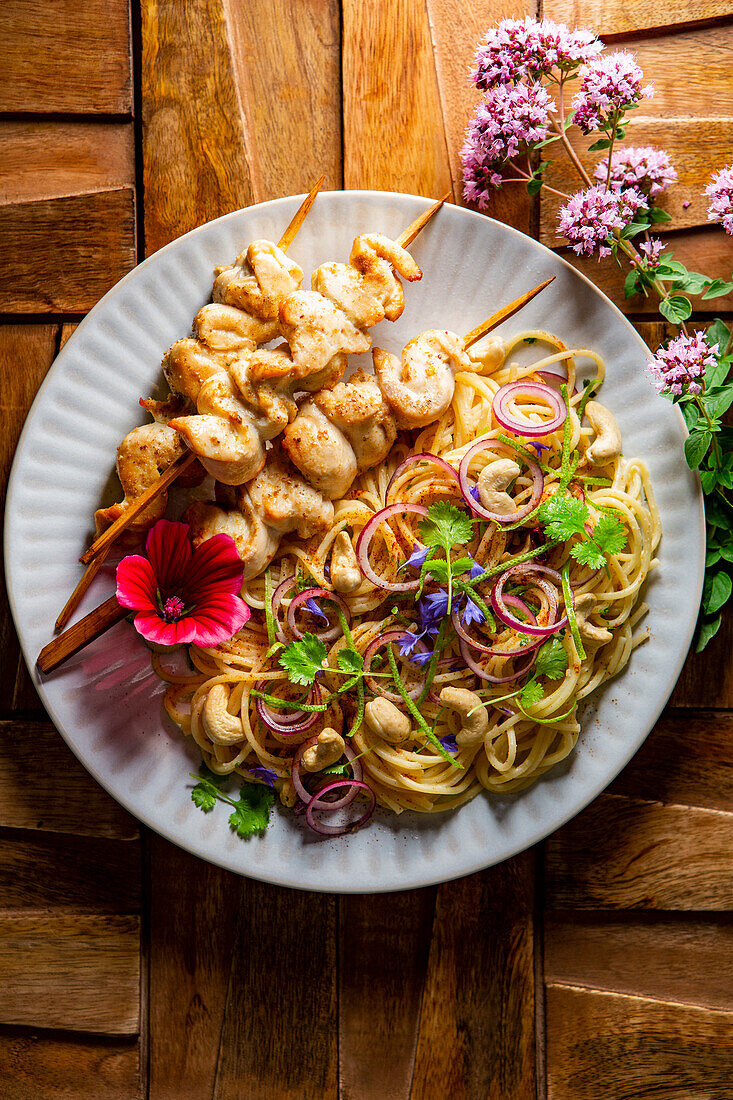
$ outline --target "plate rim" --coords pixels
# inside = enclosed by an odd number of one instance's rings
[[[85,756],[67,733],[47,695],[45,683],[28,651],[15,596],[13,577],[14,568],[10,554],[11,524],[22,457],[45,391],[60,360],[75,343],[89,320],[143,269],[153,264],[183,241],[204,233],[213,225],[236,220],[244,211],[293,205],[305,198],[303,194],[285,196],[239,208],[205,222],[172,240],[136,265],[106,292],[81,321],[53,361],[31,404],[16,446],[7,485],[3,531],[3,552],[8,600],[23,657],[35,688],[55,728],[84,768],[112,798],[137,820],[172,843],[207,862],[244,877],[291,889],[338,894],[378,894],[425,887],[456,880],[504,862],[529,849],[558,830],[583,811],[608,787],[643,745],[668,702],[689,652],[698,617],[689,625],[673,666],[667,666],[667,683],[644,736],[635,738],[615,771],[584,791],[583,796],[549,825],[540,826],[530,838],[517,841],[496,861],[487,850],[487,857],[448,875],[441,873],[386,885],[372,884],[366,889],[341,884],[338,889],[315,882],[294,881],[288,874],[266,873],[260,868],[241,869],[185,836],[185,830],[178,831],[153,821],[128,802]],[[488,215],[448,202],[461,216],[484,223],[488,221],[501,230],[522,239],[578,278],[621,320],[648,362],[651,350],[622,311],[589,277],[543,243],[515,228]],[[694,470],[696,521],[689,526],[697,532],[698,565],[695,586],[699,605],[704,579],[705,513],[699,474]],[[386,196],[414,203],[417,213],[437,200],[405,192],[360,189],[321,191],[319,195],[343,195],[378,201]],[[673,406],[674,412],[685,435],[687,428],[678,406]]]

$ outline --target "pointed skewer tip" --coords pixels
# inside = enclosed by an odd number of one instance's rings
[[[555,275],[528,291],[524,294],[493,314],[464,337],[464,349],[468,348],[477,342],[499,325],[513,316],[537,295],[554,281]]]

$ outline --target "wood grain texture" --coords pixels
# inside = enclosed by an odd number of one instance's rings
[[[134,190],[128,186],[114,190],[0,206],[0,252],[5,258],[0,273],[0,312],[30,313],[37,312],[85,312],[135,264]]]
[[[0,826],[23,829],[131,839],[138,836],[137,822],[98,785],[73,755],[50,722],[22,719],[0,722]],[[39,760],[43,760],[43,767],[39,769]]]
[[[224,0],[232,56],[233,74],[241,99],[254,192],[259,197],[273,198],[308,191],[320,174],[326,174],[325,190],[341,187],[341,69],[340,10],[336,0]]]
[[[134,139],[132,123],[82,122],[69,120],[64,122],[26,121],[0,121],[0,140],[4,154],[0,162],[0,204],[12,203],[114,189],[127,185],[134,186]]]
[[[123,914],[140,912],[140,847],[134,843],[107,839],[3,829],[0,833],[0,906],[8,910],[19,909],[74,913]]]
[[[241,883],[241,905],[237,912],[237,932],[229,970],[229,986],[218,1048],[218,1061],[212,1100],[272,1100],[338,1100],[336,937],[336,902],[333,896],[285,890],[245,879]]]
[[[148,255],[176,237],[206,221],[255,201],[238,91],[235,84],[223,0],[192,0],[184,5],[174,0],[150,0],[142,5],[142,87],[145,236]]]
[[[438,198],[452,187],[428,17],[424,0],[381,0],[376,4],[365,4],[355,0],[343,0],[343,65],[344,103],[343,107],[344,187],[349,188],[376,188],[410,192]]]
[[[535,1094],[535,1029],[533,927],[533,855],[528,852],[495,868],[439,887],[420,1021],[412,1097],[452,1097],[462,1100],[522,1100]]]
[[[212,1097],[221,1031],[237,928],[242,880],[237,876],[199,860],[152,833],[149,837],[149,876],[147,880],[150,938],[148,947],[149,969],[148,1043],[150,1072],[149,1100],[178,1100],[182,1097]],[[265,945],[268,960],[274,948],[268,937]],[[266,961],[258,954],[262,967]]]
[[[402,1100],[409,1097],[415,1058],[419,1013],[430,947],[436,893],[434,888],[386,895],[374,906],[358,896],[342,896],[339,906],[339,1042],[340,1096],[343,1100]]]
[[[5,493],[13,457],[22,427],[36,391],[48,370],[54,357],[58,331],[56,325],[0,325],[0,361],[3,371],[2,426],[0,434],[0,509],[4,510]],[[0,649],[3,657],[0,667],[0,712],[7,712],[24,705],[40,709],[40,702],[31,686],[12,621],[4,584],[4,563],[0,563]]]
[[[645,4],[639,0],[565,0],[543,0],[543,17],[566,23],[571,26],[581,25],[592,29],[601,36],[621,35],[656,28],[670,27],[733,15],[733,4],[727,0],[672,0],[662,6]]]
[[[0,82],[0,112],[59,112],[93,114],[130,114],[132,106],[129,12],[127,4],[105,0],[85,0],[82,4],[69,0],[55,0],[52,9],[37,0],[13,0],[0,6],[0,39],[3,45],[3,78]]]
[[[139,1044],[135,1037],[98,1038],[91,1036],[70,1036],[48,1032],[39,1034],[38,1029],[0,1028],[0,1076],[4,1082],[12,1082],[12,1100],[84,1100],[88,1097],[94,1100],[141,1100],[142,1096],[139,1068]]]
[[[678,173],[678,182],[656,200],[672,216],[672,222],[656,225],[655,233],[667,233],[671,225],[676,230],[707,225],[708,199],[700,182],[709,180],[715,170],[728,162],[733,152],[733,119],[716,118],[700,119],[666,119],[662,121],[635,116],[629,123],[624,146],[654,146],[667,150]],[[541,197],[540,240],[551,247],[558,247],[564,239],[556,232],[558,210],[565,200],[544,190]],[[573,194],[584,186],[567,156],[560,152],[546,175],[546,181],[550,186],[567,194]],[[586,152],[593,138],[584,139],[572,141],[583,165],[592,177],[594,168],[603,158],[603,154]]]
[[[544,958],[545,978],[548,983],[586,987],[714,1008],[733,1010],[733,924],[729,915],[707,918],[676,914],[551,912],[544,916]]]
[[[692,712],[668,709],[633,759],[609,788],[610,792],[637,798],[653,798],[661,802],[733,812],[733,715],[714,711]]]
[[[77,914],[66,916],[30,913],[12,914],[0,912],[0,968],[3,974],[4,988],[0,1004],[0,1023],[114,1034],[136,1034],[139,1022],[139,918],[134,916],[105,917]]]
[[[671,806],[606,793],[547,841],[546,886],[548,904],[555,908],[612,908],[721,910],[729,908],[733,890],[733,814],[675,805]]]
[[[730,1095],[730,1083],[733,1078],[733,1013],[551,985],[547,989],[548,1100],[599,1100],[639,1100],[652,1097],[656,1100],[726,1100]]]
[[[444,125],[455,200],[461,202],[462,186],[462,173],[460,153],[470,115],[482,98],[467,75],[473,66],[476,50],[487,30],[498,19],[537,13],[535,3],[517,3],[510,0],[427,0]],[[530,211],[532,206],[524,188],[507,187],[495,195],[492,208],[492,216],[525,232],[530,232]]]
[[[635,54],[647,81],[654,85],[654,98],[644,100],[643,116],[665,119],[730,116],[733,75],[730,64],[730,52],[733,41],[733,23],[728,22],[712,26],[689,29],[678,26],[673,33],[617,40],[611,45],[614,50],[628,49]],[[678,0],[689,10],[695,8],[684,0]],[[584,25],[593,26],[592,22],[584,20]],[[724,0],[731,7],[730,0]]]

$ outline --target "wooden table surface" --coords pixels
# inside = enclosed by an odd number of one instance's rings
[[[690,658],[663,718],[631,765],[590,808],[540,846],[496,868],[440,887],[374,898],[325,896],[273,888],[208,866],[141,828],[86,775],[45,716],[22,662],[5,600],[0,607],[0,1094],[10,1100],[337,1100],[528,1100],[537,1096],[557,1100],[733,1098],[733,626],[732,615],[703,657]],[[527,10],[506,0],[134,0],[6,0],[0,7],[0,358],[3,384],[2,481],[6,480],[19,430],[39,384],[74,325],[133,263],[201,222],[250,203],[305,190],[324,171],[328,188],[375,188],[460,197],[459,147],[474,97],[466,78],[476,42],[495,18]],[[594,27],[612,46],[634,48],[657,94],[630,123],[627,141],[653,141],[670,150],[681,176],[672,196],[675,254],[714,276],[730,276],[732,241],[706,224],[700,191],[712,169],[733,160],[733,0],[674,0],[658,5],[632,0],[546,0],[543,16]],[[512,189],[497,198],[497,216],[553,245],[553,210]],[[616,268],[581,264],[626,311]],[[664,332],[634,299],[632,318],[651,343]],[[733,301],[718,300],[715,310],[730,318]]]

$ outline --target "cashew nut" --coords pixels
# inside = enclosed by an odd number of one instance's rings
[[[516,503],[508,493],[504,491],[508,486],[520,473],[520,468],[512,459],[499,459],[486,465],[480,474],[477,482],[479,498],[483,506],[489,511],[504,515],[510,515],[518,509]]]
[[[442,704],[460,715],[461,719],[461,728],[456,737],[457,744],[461,746],[471,746],[482,742],[489,728],[489,721],[486,708],[482,706],[482,699],[474,692],[467,689],[446,686],[441,692],[439,697]]]
[[[587,617],[591,614],[596,602],[595,596],[591,593],[585,593],[575,598],[574,605],[575,615],[580,635],[583,640],[599,645],[604,644],[612,639],[612,633],[604,627],[600,627],[588,622]]]
[[[500,368],[505,360],[507,352],[507,344],[499,335],[486,338],[470,349],[468,353],[470,359],[476,366],[476,373],[483,374],[491,374]]]
[[[226,684],[220,683],[213,686],[208,693],[203,709],[202,720],[204,729],[210,740],[225,745],[231,744],[243,741],[245,736],[240,716],[231,714],[227,708],[229,697],[229,690]]]
[[[288,808],[294,807],[297,800],[297,797],[294,785],[290,779],[284,780],[280,789],[279,796],[281,804]]]
[[[408,739],[411,735],[412,729],[409,717],[388,699],[378,698],[368,702],[365,708],[365,719],[368,726],[373,732],[389,743],[398,744]]]
[[[604,465],[620,455],[622,448],[621,434],[612,413],[599,402],[591,400],[587,404],[585,410],[586,415],[596,434],[595,441],[587,448],[586,455],[588,460],[598,465]]]
[[[316,743],[304,751],[301,762],[302,766],[307,772],[317,772],[335,763],[343,754],[345,746],[344,738],[331,727],[325,727],[319,735]]]
[[[350,594],[360,587],[363,579],[354,548],[348,533],[343,529],[338,534],[334,542],[330,563],[331,581],[335,590],[343,594]]]

